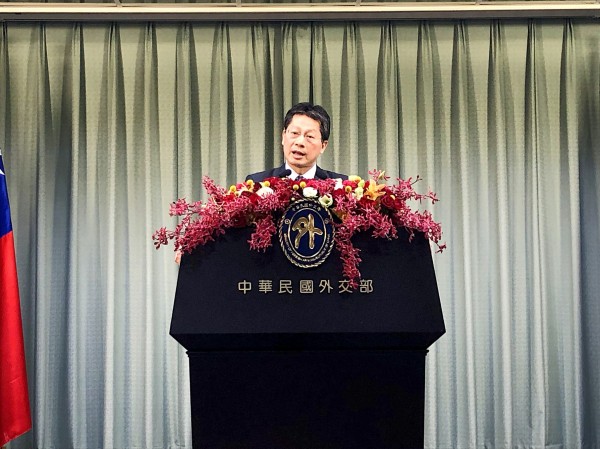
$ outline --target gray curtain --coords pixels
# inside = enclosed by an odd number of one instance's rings
[[[243,179],[246,174],[281,163],[280,133],[283,114],[295,102],[308,100],[325,105],[333,119],[331,142],[320,163],[328,169],[366,177],[369,169],[382,168],[393,176],[424,176],[420,190],[435,189],[442,200],[431,210],[442,223],[449,249],[434,258],[448,333],[433,347],[428,357],[426,404],[426,447],[431,448],[596,448],[600,446],[599,326],[600,218],[600,28],[597,23],[580,21],[474,21],[470,22],[167,24],[3,24],[0,42],[0,145],[5,157],[17,250],[34,430],[10,445],[15,448],[191,448],[186,355],[167,334],[177,273],[170,250],[155,251],[149,236],[162,225],[174,226],[167,213],[169,202],[179,197],[201,199],[200,176],[207,173],[223,186]]]

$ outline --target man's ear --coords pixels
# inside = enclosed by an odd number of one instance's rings
[[[323,153],[325,150],[328,144],[328,141],[323,141],[322,143],[322,147],[320,153],[320,154],[324,154]]]

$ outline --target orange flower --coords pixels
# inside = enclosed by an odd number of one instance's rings
[[[365,189],[364,194],[365,196],[374,201],[379,197],[384,195],[385,193],[384,188],[385,190],[386,185],[384,184],[378,184],[374,182],[369,182],[368,187]]]

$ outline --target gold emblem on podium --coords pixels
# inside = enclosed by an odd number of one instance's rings
[[[331,252],[334,244],[334,229],[332,216],[328,209],[321,205],[318,201],[311,199],[302,199],[291,204],[285,211],[279,226],[279,236],[282,249],[287,258],[295,265],[304,268],[316,267],[325,261]]]

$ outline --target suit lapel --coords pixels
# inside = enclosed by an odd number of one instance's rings
[[[274,169],[273,168],[273,172],[272,177],[281,177],[285,171],[285,164],[281,166]]]
[[[316,179],[327,179],[329,178],[328,173],[324,170],[317,166],[315,176]]]

